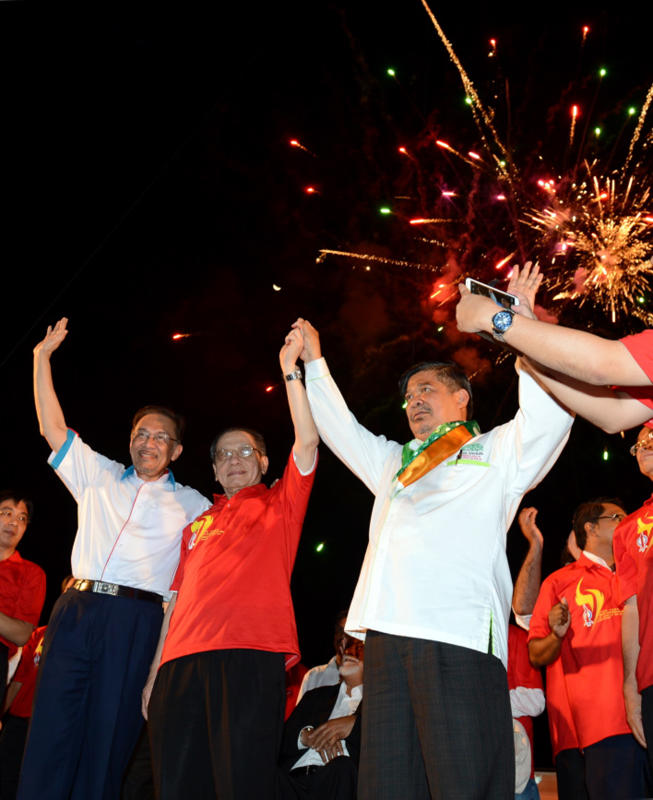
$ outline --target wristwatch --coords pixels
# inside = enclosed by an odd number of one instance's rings
[[[294,371],[284,376],[286,381],[298,380],[302,380],[303,375],[300,369],[296,368]]]
[[[504,341],[503,334],[509,329],[513,322],[514,312],[507,309],[502,309],[492,316],[492,334],[494,338],[500,341]]]

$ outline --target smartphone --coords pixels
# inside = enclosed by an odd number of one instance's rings
[[[468,276],[465,281],[465,287],[472,293],[487,296],[500,306],[509,309],[513,306],[519,306],[519,298],[512,294],[499,290],[494,287],[476,280]]]

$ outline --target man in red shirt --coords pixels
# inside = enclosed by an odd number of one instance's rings
[[[45,597],[46,580],[44,571],[35,563],[22,559],[17,549],[29,523],[33,510],[32,502],[17,491],[5,490],[0,493],[0,688],[7,685],[7,662],[20,646],[26,644],[39,620]]]
[[[622,639],[624,670],[624,696],[628,721],[637,740],[644,746],[653,742],[653,626],[647,623],[653,618],[653,576],[650,571],[653,565],[651,543],[653,536],[653,495],[637,510],[624,519],[615,532],[614,549],[621,599],[625,603],[622,624]],[[653,444],[652,431],[648,426],[640,430],[637,443],[631,448],[631,453],[636,456],[640,472],[653,481]],[[653,754],[649,745],[647,753],[653,770]]]
[[[282,478],[268,490],[261,481],[269,466],[262,436],[251,429],[229,428],[216,437],[211,447],[214,474],[224,491],[211,508],[183,530],[180,563],[171,588],[178,593],[167,609],[157,652],[143,696],[143,711],[149,719],[155,787],[160,800],[176,800],[183,796],[266,800],[274,795],[276,764],[281,740],[285,699],[284,671],[300,659],[290,588],[290,578],[314,476],[318,438],[296,361],[305,346],[300,331],[291,330],[279,355],[295,434],[294,447]]]
[[[578,560],[553,573],[543,582],[530,624],[529,651],[532,664],[537,667],[547,666],[546,692],[550,731],[558,781],[559,800],[606,799],[648,796],[648,772],[645,751],[632,735],[626,716],[622,692],[623,672],[621,653],[621,618],[623,611],[614,570],[612,543],[614,530],[626,514],[617,501],[599,499],[581,504],[575,513],[573,527],[582,552]]]

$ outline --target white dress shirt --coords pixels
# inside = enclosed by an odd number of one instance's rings
[[[178,563],[182,531],[185,526],[210,507],[208,500],[194,490],[176,483],[170,470],[156,481],[142,481],[131,467],[127,468],[95,452],[69,429],[67,439],[58,452],[51,454],[48,460],[78,503],[78,528],[71,556],[72,571],[75,578],[100,580],[158,593],[169,599],[169,589]]]
[[[556,461],[568,437],[573,418],[525,372],[520,372],[519,409],[513,420],[467,442],[460,451],[405,488],[394,478],[401,465],[402,445],[367,431],[353,416],[330,375],[324,358],[306,364],[306,386],[312,413],[323,441],[365,484],[375,496],[366,554],[347,620],[346,631],[362,638],[366,629],[459,645],[483,652],[491,651],[507,664],[507,625],[513,586],[505,553],[506,535],[524,493],[536,486]]]

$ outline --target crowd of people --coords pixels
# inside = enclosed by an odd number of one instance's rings
[[[0,493],[0,670],[7,689],[0,747],[1,798],[73,800],[146,796],[146,789],[134,789],[136,760],[157,798],[400,800],[535,798],[532,719],[545,708],[541,668],[546,668],[546,699],[560,800],[639,798],[652,795],[649,741],[653,741],[653,680],[647,619],[653,611],[653,589],[648,574],[653,515],[650,502],[628,516],[617,498],[592,498],[578,506],[563,567],[541,582],[542,542],[534,508],[522,508],[518,522],[530,546],[513,588],[506,556],[506,535],[524,497],[549,472],[565,445],[576,413],[612,432],[646,423],[653,415],[651,330],[616,342],[539,321],[532,310],[541,275],[529,265],[514,271],[509,287],[521,305],[500,311],[491,299],[462,292],[456,315],[460,330],[488,333],[518,352],[519,409],[512,419],[483,434],[473,418],[472,390],[467,376],[451,362],[421,362],[399,380],[412,439],[404,445],[373,434],[357,422],[332,378],[315,328],[301,317],[292,325],[278,354],[295,438],[282,477],[268,488],[262,481],[269,467],[264,436],[254,428],[226,427],[213,439],[209,451],[219,492],[212,501],[176,481],[170,465],[183,454],[183,418],[166,406],[145,406],[133,416],[127,467],[97,453],[68,427],[53,384],[51,360],[67,335],[67,319],[57,322],[34,349],[34,394],[40,429],[52,450],[48,461],[78,504],[78,528],[71,556],[72,572],[45,628],[37,628],[45,593],[45,574],[16,551],[32,514],[31,500],[11,491]],[[374,494],[367,549],[350,608],[337,618],[333,659],[305,674],[294,709],[287,675],[297,677],[300,654],[290,589],[291,574],[317,467],[320,439]],[[653,479],[653,434],[645,425],[632,451],[643,474]]]

